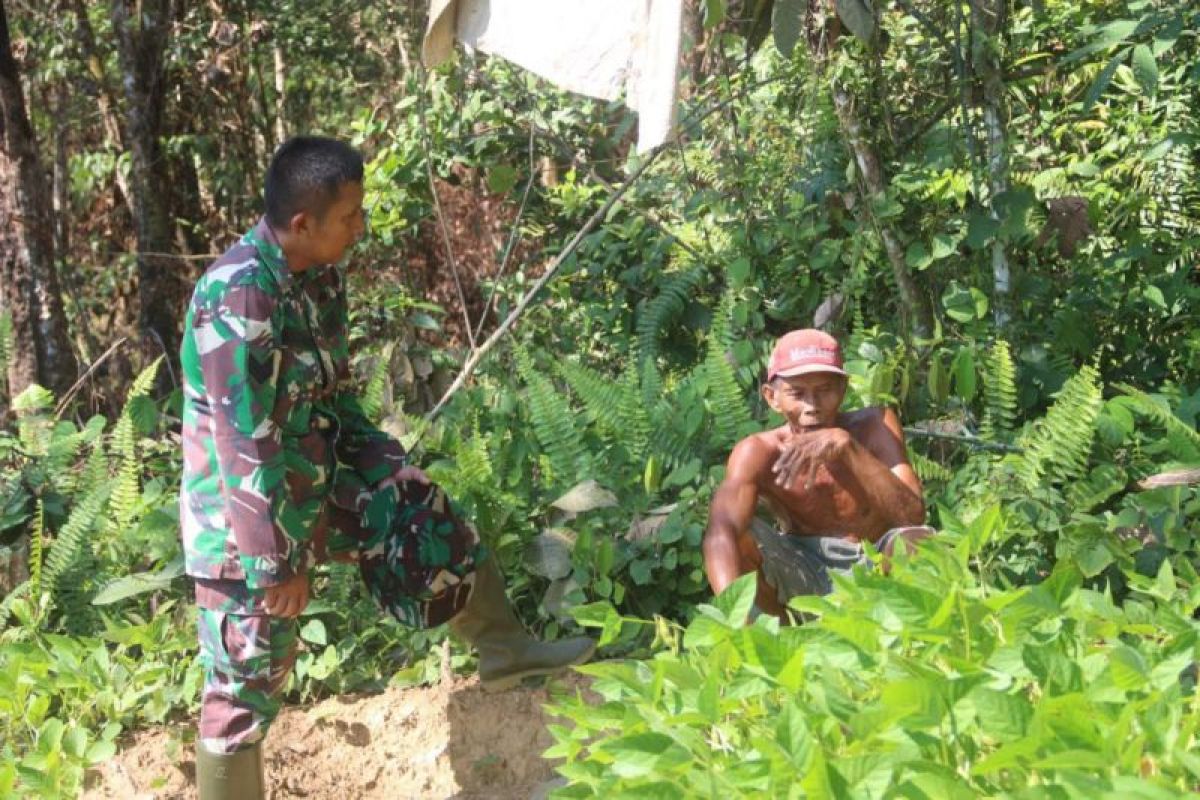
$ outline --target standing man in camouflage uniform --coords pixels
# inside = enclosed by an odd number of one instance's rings
[[[502,578],[472,528],[461,520],[444,493],[407,461],[402,445],[370,424],[350,387],[346,294],[337,264],[363,233],[362,157],[345,143],[316,137],[296,137],[279,147],[265,179],[265,217],[200,277],[187,315],[181,354],[184,378],[181,522],[187,573],[195,579],[204,674],[196,777],[202,800],[263,797],[261,742],[280,707],[279,696],[296,657],[297,617],[308,603],[310,567],[329,557],[356,561],[376,602],[406,624],[428,628],[445,622],[479,649],[481,679],[486,688],[507,688],[527,675],[546,674],[589,659],[595,644],[584,637],[543,644],[527,635],[506,600]]]

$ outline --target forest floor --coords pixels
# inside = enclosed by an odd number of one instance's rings
[[[552,743],[542,705],[550,699],[550,686],[516,688],[506,692],[486,693],[474,678],[452,678],[434,686],[403,689],[392,687],[380,694],[335,696],[310,706],[286,706],[272,727],[264,751],[270,798],[335,798],[341,800],[380,798],[459,798],[463,800],[523,800],[542,797],[557,784],[551,762],[540,756]],[[117,755],[90,774],[84,800],[162,800],[195,797],[193,726],[179,725],[137,732],[129,737]],[[559,691],[586,687],[587,679],[574,673],[556,682]]]

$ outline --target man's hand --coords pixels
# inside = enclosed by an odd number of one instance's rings
[[[424,485],[428,485],[430,481],[428,477],[420,468],[409,465],[405,465],[396,470],[392,475],[384,479],[378,484],[377,488],[381,489],[389,486],[393,486],[408,481],[416,481]]]
[[[280,584],[266,588],[264,606],[267,613],[274,617],[285,618],[295,618],[304,610],[308,603],[309,597],[309,581],[306,574],[297,574]]]
[[[790,487],[800,474],[806,473],[805,489],[811,488],[818,466],[831,464],[839,459],[849,450],[853,443],[850,434],[842,428],[826,428],[792,435],[772,467],[776,484],[782,487]]]

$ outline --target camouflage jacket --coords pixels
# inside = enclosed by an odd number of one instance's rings
[[[333,267],[317,267],[295,275],[288,270],[278,241],[264,220],[212,265],[197,282],[186,318],[181,353],[183,376],[182,442],[184,461],[180,499],[181,526],[187,573],[195,578],[243,580],[250,590],[276,585],[313,564],[315,539],[324,535],[330,491],[336,469],[354,468],[369,484],[385,478],[405,462],[401,445],[369,423],[349,385],[346,296],[340,271]]]

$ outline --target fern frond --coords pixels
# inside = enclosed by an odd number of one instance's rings
[[[54,591],[61,591],[60,580],[79,557],[82,547],[89,537],[101,516],[112,489],[108,482],[102,482],[92,486],[83,499],[75,504],[66,522],[60,530],[50,546],[42,576],[43,581]]]
[[[29,576],[30,591],[35,601],[41,596],[43,581],[44,535],[44,507],[42,499],[38,498],[30,532],[29,561]]]
[[[622,385],[592,369],[576,361],[561,361],[558,366],[559,373],[565,380],[575,396],[582,401],[588,417],[596,426],[602,437],[607,441],[615,441],[619,437],[621,426],[621,411]]]
[[[644,305],[638,316],[636,330],[639,344],[638,349],[643,358],[657,358],[659,339],[668,324],[682,313],[690,296],[706,275],[701,267],[694,266],[669,277],[659,291],[658,295]]]
[[[1066,381],[1046,415],[1027,429],[1019,443],[1026,452],[1020,457],[1017,471],[1026,486],[1032,489],[1043,477],[1060,484],[1078,477],[1084,472],[1094,439],[1097,419],[1102,405],[1102,398],[1097,369],[1088,364]]]
[[[1164,430],[1167,436],[1167,445],[1173,457],[1181,460],[1190,461],[1200,458],[1200,433],[1177,417],[1172,411],[1168,403],[1159,400],[1145,392],[1128,384],[1118,383],[1113,387],[1131,398],[1136,411]]]
[[[909,461],[917,475],[923,483],[935,481],[944,482],[949,481],[953,475],[950,469],[921,453],[909,448],[908,453]]]
[[[733,445],[753,420],[745,393],[738,382],[734,368],[730,362],[729,347],[732,336],[732,295],[726,295],[713,319],[704,365],[709,406],[714,422],[714,428],[722,445]]]
[[[528,353],[522,347],[515,347],[514,352],[519,373],[528,390],[529,409],[533,430],[546,455],[557,483],[577,480],[581,465],[586,459],[581,435],[574,422],[575,416],[566,399],[556,389],[547,377],[535,367]]]
[[[384,411],[386,387],[387,383],[390,378],[390,367],[392,354],[395,346],[394,342],[389,342],[378,355],[372,365],[371,375],[360,398],[360,404],[366,416],[373,422],[378,423]]]
[[[638,360],[631,360],[626,366],[619,385],[618,406],[618,417],[621,427],[620,439],[635,462],[640,462],[646,457],[652,428],[648,411],[641,385],[641,371]]]
[[[1017,392],[1015,378],[1015,368],[1008,343],[1000,338],[993,346],[984,361],[983,371],[985,394],[985,408],[980,430],[981,437],[995,442],[1012,431],[1017,409]]]
[[[135,515],[141,495],[140,487],[141,463],[137,448],[136,428],[134,418],[134,400],[148,394],[152,388],[162,358],[161,356],[140,373],[131,385],[120,417],[113,430],[111,446],[112,454],[120,460],[112,496],[111,510],[112,514],[110,530],[122,531]]]
[[[1123,489],[1127,485],[1128,475],[1124,470],[1114,464],[1101,464],[1091,471],[1087,477],[1071,485],[1066,494],[1067,499],[1073,510],[1080,512],[1088,512],[1094,510]]]

